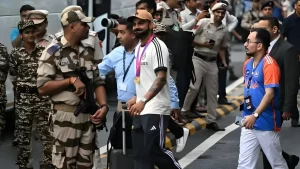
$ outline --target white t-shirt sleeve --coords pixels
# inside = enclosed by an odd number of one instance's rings
[[[155,38],[152,42],[153,44],[152,56],[153,60],[153,69],[155,73],[162,70],[167,71],[169,66],[168,61],[169,63],[169,53],[168,49],[165,44],[161,41],[160,41]]]

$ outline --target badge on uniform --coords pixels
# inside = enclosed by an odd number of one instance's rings
[[[247,110],[251,110],[253,108],[251,98],[251,96],[249,95],[246,97],[245,97],[244,101],[245,99],[246,108]]]
[[[54,44],[54,45],[48,48],[47,53],[51,55],[52,55],[57,51],[59,50],[61,46],[58,44]]]

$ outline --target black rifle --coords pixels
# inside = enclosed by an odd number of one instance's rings
[[[63,73],[63,77],[66,78],[75,77],[79,77],[85,86],[85,94],[80,97],[81,101],[76,110],[74,113],[75,116],[77,116],[81,113],[89,113],[92,115],[93,115],[97,112],[96,111],[100,109],[100,106],[97,105],[95,100],[94,97],[94,86],[90,78],[89,79],[86,73],[86,67],[79,67],[81,68],[76,68],[75,71],[71,71],[69,72]],[[102,130],[105,128],[107,132],[108,130],[106,124],[106,118],[104,118],[102,122],[100,124],[96,125],[96,129],[98,130]],[[72,92],[76,91],[75,87],[72,84],[67,90]]]

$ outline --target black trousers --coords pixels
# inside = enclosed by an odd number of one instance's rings
[[[219,67],[218,78],[219,87],[218,92],[219,98],[225,98],[226,96],[226,90],[227,76],[228,68],[226,68],[220,69]],[[228,49],[226,49],[225,56],[226,62],[228,66],[229,64],[229,55],[230,57]],[[218,53],[217,60],[217,64],[220,65],[222,64],[222,62]]]
[[[174,121],[171,117],[172,116],[169,116],[168,127],[168,128],[173,135],[174,135],[176,139],[178,139],[182,137],[183,137],[183,128]]]
[[[291,113],[291,119],[294,120],[298,121],[299,119],[299,112],[297,106],[298,105],[294,105],[293,111]]]
[[[133,151],[135,156],[134,165],[134,169],[153,169],[155,164],[158,168],[169,169],[181,169],[180,165],[175,159],[172,152],[164,148],[165,131],[168,124],[169,118],[168,116],[151,114],[143,115],[134,117],[133,120],[132,139],[133,137]]]

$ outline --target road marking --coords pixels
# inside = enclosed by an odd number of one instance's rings
[[[231,84],[226,87],[226,92],[228,93],[230,92],[237,87],[243,83],[244,79],[244,77],[240,77],[239,79],[235,81]],[[106,145],[100,148],[100,154],[104,154],[107,153],[107,149]],[[226,114],[222,112],[222,111],[221,109],[221,114]]]
[[[240,78],[232,83],[226,87],[226,93],[229,93],[230,92],[237,87],[243,83],[244,79],[244,77],[240,77]]]
[[[200,156],[204,153],[214,145],[225,136],[236,129],[240,127],[239,126],[233,123],[227,127],[225,131],[221,131],[217,132],[211,136],[194,149],[189,153],[185,156],[179,160],[179,162],[182,168],[185,168],[194,161]]]

